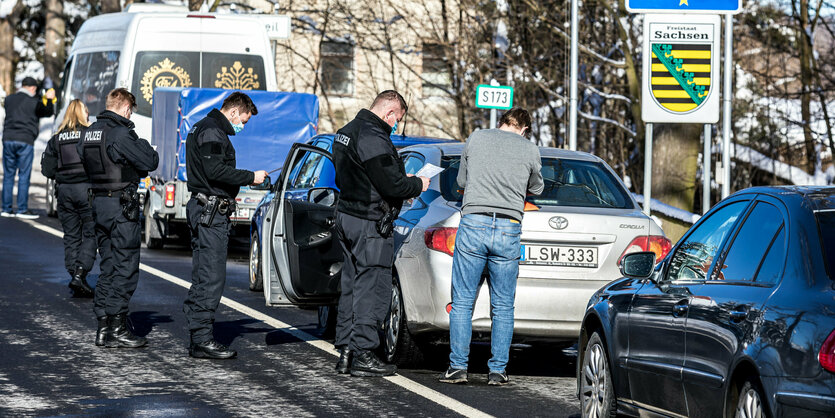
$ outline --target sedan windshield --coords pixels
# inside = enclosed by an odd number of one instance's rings
[[[527,201],[539,206],[556,206],[589,207],[632,209],[634,206],[626,191],[611,173],[599,162],[543,157],[541,171],[545,186],[543,192],[537,196],[528,196]],[[463,200],[463,190],[457,185],[457,178],[460,161],[460,156],[444,157],[442,165],[446,169],[441,175],[441,189],[443,197],[447,200],[459,202]]]

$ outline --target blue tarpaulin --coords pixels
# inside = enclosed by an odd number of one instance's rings
[[[315,95],[303,93],[252,91],[245,92],[253,101],[258,109],[258,115],[252,116],[241,133],[229,137],[236,150],[237,168],[241,169],[270,171],[283,165],[286,155],[293,143],[306,141],[317,133],[319,101]],[[177,179],[186,182],[185,153],[185,139],[194,124],[205,117],[214,108],[220,109],[223,100],[230,94],[231,90],[194,88],[156,88],[154,92],[152,132],[151,144],[156,145],[160,158],[159,168],[150,175],[165,180]]]

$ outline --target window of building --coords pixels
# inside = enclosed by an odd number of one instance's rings
[[[320,74],[323,91],[327,94],[337,96],[352,96],[354,92],[354,48],[351,44],[339,42],[321,42],[320,47],[321,58],[320,67]]]
[[[445,59],[445,55],[443,47],[438,44],[424,44],[422,56],[422,93],[423,97],[447,97],[452,85],[451,75]]]

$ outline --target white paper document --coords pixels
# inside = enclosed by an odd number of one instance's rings
[[[441,173],[445,169],[432,164],[426,163],[414,176],[431,178]]]

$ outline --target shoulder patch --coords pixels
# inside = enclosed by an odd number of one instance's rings
[[[348,146],[351,140],[351,138],[343,134],[339,133],[337,133],[334,138],[334,141],[339,143],[345,146]]]

